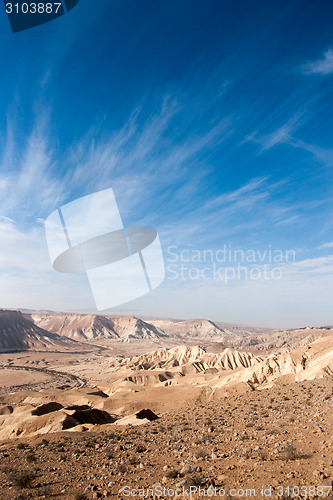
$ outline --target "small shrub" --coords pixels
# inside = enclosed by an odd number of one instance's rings
[[[106,447],[106,455],[108,459],[113,459],[115,455],[113,449],[108,447],[107,449]]]
[[[283,455],[283,459],[287,461],[294,460],[298,460],[296,459],[302,458],[302,453],[301,455],[293,444],[287,444],[283,450],[282,451]]]
[[[121,473],[125,473],[127,470],[127,468],[125,464],[119,464],[118,468],[118,472]]]
[[[20,443],[17,445],[17,449],[19,450],[23,450],[27,448],[27,445],[24,443]]]
[[[279,435],[280,433],[281,432],[276,429],[272,429],[267,432],[269,435]]]
[[[108,433],[105,437],[106,439],[114,441],[122,439],[120,438],[122,437],[118,434],[114,432],[112,432]]]
[[[146,451],[146,447],[143,445],[137,445],[136,450],[134,450],[138,453],[142,453]]]
[[[177,478],[178,476],[178,472],[176,470],[172,469],[168,471],[167,470],[166,477],[173,479]]]
[[[26,455],[26,459],[28,463],[32,463],[36,461],[36,457],[33,453],[29,453]]]
[[[206,450],[202,448],[199,448],[195,453],[196,458],[203,458],[207,457],[208,454]]]
[[[261,450],[260,452],[259,450],[258,456],[260,460],[265,461],[267,460],[267,455],[265,451]]]
[[[87,500],[87,496],[83,493],[79,492],[75,494],[75,500]]]
[[[24,493],[20,492],[18,493],[14,496],[14,500],[27,500],[27,497]]]
[[[196,473],[190,476],[187,476],[186,481],[186,486],[201,486],[203,483],[203,479],[201,475]]]
[[[137,465],[141,462],[140,461],[136,456],[133,455],[129,457],[128,461],[130,465]]]
[[[15,485],[20,488],[26,488],[31,487],[31,484],[34,478],[35,478],[35,474],[33,472],[29,471],[20,471],[13,475],[11,479],[14,484]]]

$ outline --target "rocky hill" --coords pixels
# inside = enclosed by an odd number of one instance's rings
[[[223,341],[231,338],[231,332],[218,326],[212,321],[205,319],[193,319],[180,321],[174,320],[150,320],[150,323],[162,329],[168,336],[186,339],[201,339],[208,340]]]
[[[42,351],[47,350],[61,350],[74,349],[77,343],[69,339],[63,338],[57,334],[51,333],[41,328],[30,321],[19,311],[0,310],[0,351],[3,352],[32,350]]]
[[[251,353],[245,352],[241,352],[229,348],[225,349],[220,353],[208,353],[205,348],[198,346],[191,347],[183,346],[179,346],[171,349],[160,350],[132,358],[128,366],[138,369],[150,370],[163,368],[164,369],[181,368],[191,366],[198,372],[215,369],[216,370],[233,370],[239,368],[246,368],[258,363],[264,359],[255,356]]]
[[[66,337],[81,341],[101,339],[115,339],[124,342],[129,342],[142,339],[160,339],[165,337],[164,333],[158,328],[140,319],[133,316],[123,316],[115,317],[85,314],[50,314],[34,313],[29,316],[33,322],[40,327],[50,332]]]

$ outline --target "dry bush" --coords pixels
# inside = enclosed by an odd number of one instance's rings
[[[304,457],[304,455],[298,451],[294,444],[290,443],[289,442],[281,451],[282,455],[282,459],[287,461],[296,460]]]
[[[206,450],[203,448],[198,448],[200,449],[196,450],[195,455],[196,458],[206,458],[208,454],[207,450]]]
[[[176,470],[172,469],[166,472],[166,477],[173,479],[177,478],[178,476],[178,472]]]
[[[128,461],[131,466],[132,465],[137,465],[141,462],[140,461],[135,455],[133,455],[128,458]]]
[[[88,497],[83,493],[79,492],[75,494],[75,500],[88,500]]]
[[[18,451],[19,450],[23,450],[27,448],[27,445],[23,443],[19,443],[17,446]]]
[[[36,461],[36,459],[37,459],[35,454],[33,453],[29,453],[26,455],[26,459],[28,463],[32,463]]]
[[[123,474],[124,473],[127,471],[127,468],[125,464],[123,463],[124,464],[119,464],[118,467],[118,472]]]
[[[31,487],[31,484],[34,478],[35,478],[35,474],[31,471],[20,471],[13,473],[10,478],[14,485],[20,488],[27,488]]]

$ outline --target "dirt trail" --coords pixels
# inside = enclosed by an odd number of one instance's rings
[[[65,389],[86,387],[86,380],[75,375],[44,368],[40,368],[9,364],[0,364],[0,369],[20,370],[38,372],[45,374],[52,377],[52,379],[44,382],[30,383],[16,386],[0,387],[0,394],[5,394],[25,390],[33,390],[37,391],[45,389],[63,388]]]

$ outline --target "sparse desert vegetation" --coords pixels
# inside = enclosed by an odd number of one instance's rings
[[[322,498],[319,487],[323,487],[328,494],[332,483],[333,461],[332,444],[333,426],[332,403],[333,397],[332,330],[318,330],[318,335],[311,329],[311,344],[303,343],[310,336],[308,331],[280,332],[279,338],[290,338],[290,349],[264,349],[269,334],[253,331],[237,336],[238,348],[230,346],[232,331],[227,332],[222,342],[218,342],[223,334],[219,327],[204,322],[200,344],[193,344],[193,339],[186,341],[185,334],[176,341],[170,332],[162,331],[160,320],[152,338],[131,342],[116,339],[94,338],[91,353],[86,352],[91,340],[85,340],[83,351],[52,352],[29,350],[0,354],[2,366],[21,366],[17,372],[21,378],[25,367],[39,369],[83,380],[86,384],[50,385],[48,381],[36,391],[35,380],[32,384],[4,386],[0,398],[0,499],[58,498],[65,499],[126,498],[127,487],[136,491],[152,488],[203,488],[207,491],[223,489],[232,497],[230,490],[255,489],[258,497],[262,488],[272,487],[271,498],[287,498],[280,488],[287,486],[310,486],[314,488],[304,498]],[[239,344],[245,345],[248,337],[260,339],[260,344],[242,351]],[[135,323],[148,334],[149,324]],[[306,367],[302,361],[306,352],[307,361]]]

